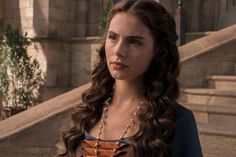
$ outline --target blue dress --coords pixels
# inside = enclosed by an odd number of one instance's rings
[[[199,138],[198,133],[196,122],[193,113],[188,109],[180,105],[178,109],[177,115],[175,121],[174,121],[176,129],[175,130],[175,134],[173,139],[171,142],[173,152],[172,153],[171,157],[203,157],[202,151]],[[96,138],[90,135],[86,132],[85,133],[85,139],[88,140],[92,140],[96,141]],[[130,138],[127,138],[120,142],[128,142]],[[117,140],[102,140],[105,141],[114,142]]]
[[[189,110],[182,106],[180,106],[178,110],[175,122],[176,129],[175,131],[175,135],[172,142],[172,146],[173,150],[172,157],[203,157],[202,151],[199,138],[198,133],[196,122],[193,114],[192,111]]]

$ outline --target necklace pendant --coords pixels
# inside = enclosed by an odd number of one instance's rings
[[[120,144],[120,142],[118,141],[115,143],[118,147]]]
[[[98,150],[97,149],[93,150],[95,151],[95,155],[98,156]]]

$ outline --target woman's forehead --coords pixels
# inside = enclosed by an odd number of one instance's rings
[[[114,32],[118,34],[121,33],[125,33],[126,35],[133,36],[141,35],[142,36],[150,35],[150,31],[149,30],[139,19],[139,18],[134,15],[127,13],[122,12],[114,15],[110,22],[109,29],[107,30]]]

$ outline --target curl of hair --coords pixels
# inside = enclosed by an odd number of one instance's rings
[[[144,105],[138,115],[139,129],[137,133],[131,138],[131,144],[134,148],[136,156],[140,157],[144,155],[150,157],[169,157],[171,153],[171,148],[170,143],[175,131],[175,127],[173,121],[177,112],[178,104],[176,100],[179,95],[179,86],[177,80],[179,73],[179,55],[177,47],[175,43],[178,38],[175,29],[175,22],[172,16],[158,3],[152,0],[122,0],[114,6],[110,12],[108,19],[107,29],[109,27],[109,23],[116,13],[124,12],[133,15],[140,19],[143,24],[150,30],[154,40],[154,47],[155,55],[151,63],[149,68],[144,75],[143,82],[143,89],[142,93],[147,105]],[[91,87],[86,91],[82,95],[83,104],[74,109],[72,116],[73,123],[70,129],[62,134],[66,148],[66,152],[60,156],[74,157],[76,148],[80,144],[84,137],[85,130],[88,131],[98,122],[101,117],[105,99],[109,98],[113,90],[114,80],[110,74],[106,63],[105,50],[105,41],[99,51],[99,62],[92,73]]]

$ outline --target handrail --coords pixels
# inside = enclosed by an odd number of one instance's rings
[[[184,62],[202,54],[204,54],[220,47],[221,46],[225,45],[227,43],[236,41],[236,24],[226,28],[219,31],[214,32],[204,37],[193,41],[180,47],[179,46],[180,56],[180,62]]]
[[[53,116],[70,109],[81,103],[81,95],[84,90],[88,88],[89,84],[89,83],[84,85],[70,91],[64,94],[58,96],[29,109],[6,119],[2,121],[0,121],[0,140],[10,136],[16,133],[26,129],[36,124],[41,121],[45,120]]]

